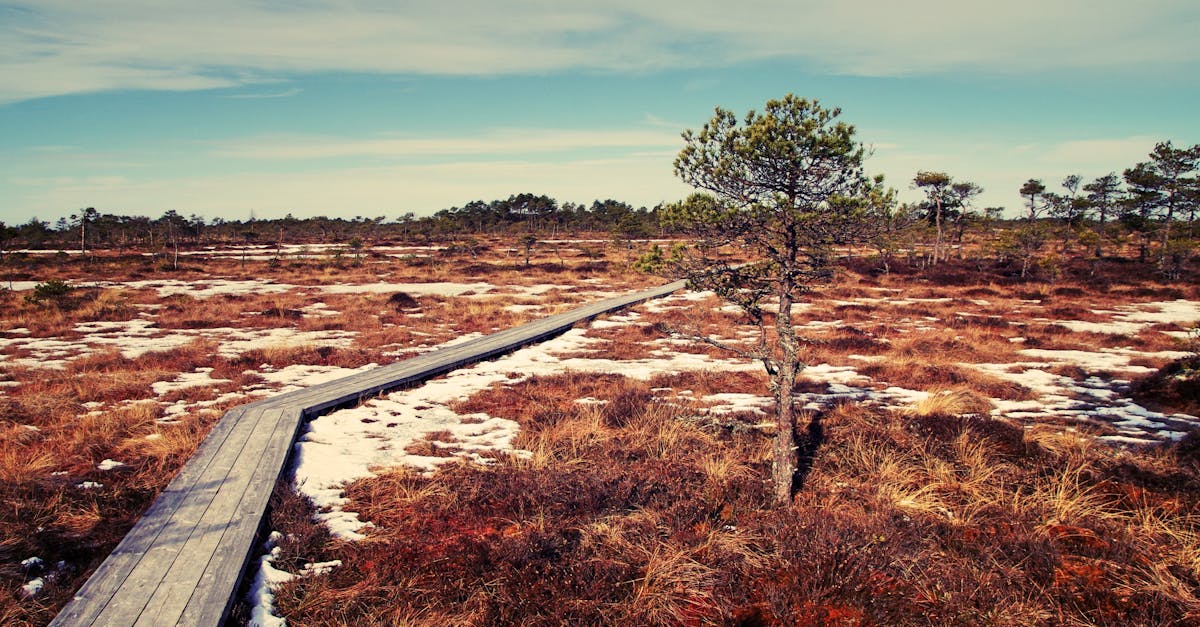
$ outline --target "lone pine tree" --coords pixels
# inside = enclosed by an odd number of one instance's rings
[[[776,433],[773,445],[773,480],[776,503],[789,504],[794,492],[798,465],[797,418],[792,392],[804,364],[799,356],[802,342],[793,325],[793,307],[813,284],[831,276],[835,246],[866,242],[880,223],[879,216],[893,200],[893,194],[883,189],[881,178],[869,179],[863,172],[864,147],[854,139],[855,128],[837,119],[841,110],[823,108],[817,101],[790,96],[767,102],[763,112],[750,111],[740,123],[732,112],[719,108],[699,132],[684,131],[685,146],[675,160],[675,172],[682,180],[700,190],[685,201],[664,208],[663,222],[691,236],[693,242],[674,257],[671,269],[696,288],[712,290],[722,298],[740,307],[760,328],[754,346],[735,346],[707,337],[704,341],[761,362],[768,374],[776,406]],[[744,250],[754,262],[730,265],[718,251],[728,245]]]

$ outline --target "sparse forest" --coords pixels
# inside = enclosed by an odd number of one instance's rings
[[[858,243],[854,253],[873,255],[886,273],[895,261],[925,269],[952,259],[976,267],[984,278],[995,273],[1053,282],[1069,271],[1093,275],[1104,262],[1147,262],[1159,276],[1178,280],[1200,255],[1198,219],[1200,201],[1200,145],[1176,148],[1170,140],[1158,143],[1146,160],[1087,182],[1075,173],[1048,187],[1042,178],[1031,178],[1014,192],[1023,200],[1019,208],[979,207],[973,202],[982,190],[977,184],[934,169],[919,172],[907,186],[926,195],[923,201],[897,204],[882,183],[876,193],[889,193],[888,202],[872,215],[873,233]],[[664,216],[664,206],[638,207],[611,198],[584,204],[523,192],[504,199],[475,201],[426,216],[328,217],[225,220],[166,211],[160,217],[130,216],[85,207],[51,224],[35,218],[17,226],[0,223],[0,261],[30,251],[146,253],[165,258],[214,246],[241,246],[258,250],[287,245],[321,244],[366,250],[375,244],[402,243],[441,244],[470,251],[481,236],[530,235],[539,240],[581,236],[602,237],[642,253],[650,248],[641,241],[685,236],[687,230]],[[3,269],[20,273],[15,259]],[[1089,256],[1090,263],[1076,263]]]

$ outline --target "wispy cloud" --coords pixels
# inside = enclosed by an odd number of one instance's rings
[[[387,2],[211,0],[202,4],[153,0],[113,0],[101,3],[72,0],[16,0],[0,8],[0,103],[52,95],[116,89],[193,90],[244,85],[297,73],[339,71],[405,74],[462,74],[483,75],[574,70],[633,71],[710,66],[770,58],[790,58],[828,72],[888,76],[958,71],[1019,72],[1079,68],[1129,73],[1160,64],[1191,68],[1200,57],[1194,34],[1200,29],[1200,5],[1191,0],[1075,0],[966,3],[956,0],[847,0],[843,2],[748,0],[735,9],[725,0],[621,0],[557,3],[528,0],[500,3],[481,0],[415,0],[399,5]]]
[[[277,92],[255,93],[250,93],[228,94],[221,97],[231,99],[265,99],[286,98],[299,95],[303,90],[299,88],[291,88],[286,90]]]
[[[514,155],[602,149],[635,149],[677,147],[682,143],[678,134],[664,131],[549,129],[499,129],[471,136],[402,137],[386,136],[361,139],[312,136],[258,136],[217,143],[212,146],[212,155],[225,158],[272,160],[285,160],[351,157],[409,157],[497,155]]]

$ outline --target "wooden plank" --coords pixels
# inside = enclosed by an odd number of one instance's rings
[[[231,609],[261,528],[269,500],[286,466],[301,424],[302,413],[299,408],[290,408],[284,412],[277,424],[266,451],[255,468],[243,499],[239,504],[230,524],[199,580],[179,622],[185,625],[218,625]]]
[[[261,410],[260,418],[233,460],[218,487],[175,556],[175,564],[166,572],[145,603],[145,607],[135,625],[175,624],[187,603],[192,596],[204,570],[238,512],[238,506],[246,494],[255,470],[272,441],[271,436],[286,411],[282,409]],[[233,579],[237,573],[228,573]]]
[[[97,618],[97,623],[103,625],[129,625],[134,623],[165,576],[175,564],[181,550],[208,508],[244,445],[261,417],[261,412],[251,410],[243,415],[214,456],[212,461],[188,492],[182,504],[169,519],[153,545],[147,551],[135,570],[125,580]]]
[[[193,486],[207,468],[245,411],[242,407],[226,413],[169,484],[117,546],[112,553],[91,576],[70,602],[50,624],[55,625],[92,625],[112,597],[158,539],[171,517],[182,505]]]

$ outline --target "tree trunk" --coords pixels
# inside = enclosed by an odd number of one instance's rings
[[[943,242],[942,207],[940,197],[934,200],[936,205],[935,214],[936,236],[933,254],[933,265],[937,265],[941,261]]]
[[[793,493],[793,484],[797,466],[797,450],[795,440],[796,420],[792,392],[795,382],[795,368],[785,364],[781,366],[775,391],[777,407],[776,412],[776,433],[773,445],[773,477],[775,501],[778,506],[790,505]]]
[[[776,407],[776,433],[773,446],[773,477],[775,501],[778,506],[785,506],[791,503],[798,460],[795,440],[796,418],[793,397],[793,392],[800,365],[798,345],[792,321],[792,286],[790,281],[784,280],[780,286],[779,307],[776,323],[782,354],[774,380]]]

